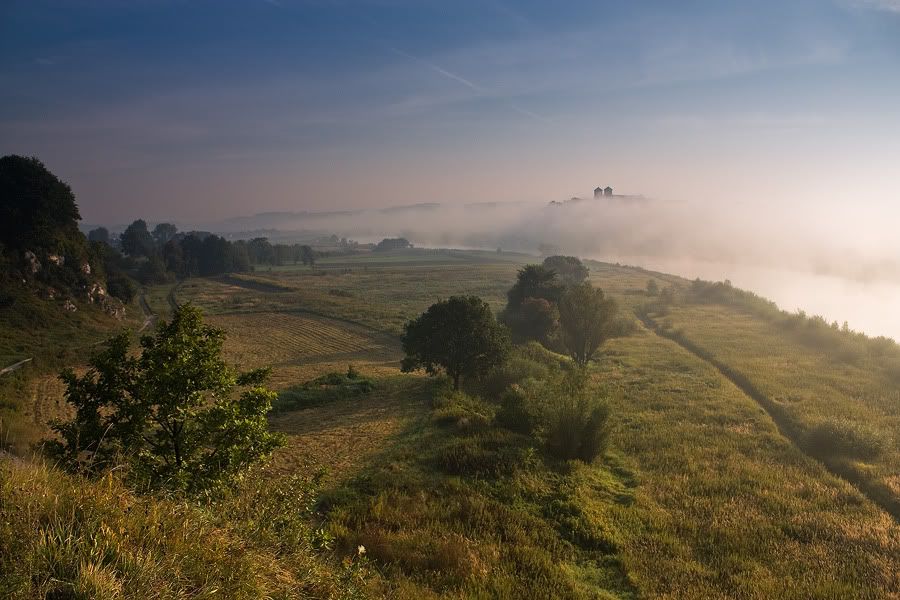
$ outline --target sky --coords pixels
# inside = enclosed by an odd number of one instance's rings
[[[182,223],[205,222],[268,211],[332,210],[437,202],[449,205],[493,201],[547,202],[590,193],[595,185],[672,200],[698,199],[710,205],[788,206],[801,213],[851,203],[876,219],[895,216],[900,169],[900,0],[661,1],[606,2],[373,0],[209,0],[0,0],[0,154],[35,155],[73,188],[86,223],[124,223],[138,217]]]

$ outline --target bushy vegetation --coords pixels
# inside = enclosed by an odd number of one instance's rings
[[[160,323],[154,335],[141,338],[141,356],[130,356],[128,332],[108,340],[105,350],[92,356],[90,370],[80,378],[70,369],[61,374],[67,387],[66,400],[74,410],[74,418],[52,425],[59,438],[47,441],[48,452],[74,471],[98,473],[116,466],[120,461],[128,462],[130,477],[141,485],[196,493],[227,483],[238,473],[269,454],[281,441],[268,431],[266,417],[275,394],[261,386],[268,372],[264,369],[239,374],[227,366],[221,356],[225,332],[203,324],[199,310],[188,304],[176,311],[170,323]],[[236,387],[247,388],[236,394]]]
[[[316,406],[337,400],[349,398],[355,398],[369,394],[376,387],[372,380],[362,376],[351,366],[346,373],[332,372],[316,378],[297,386],[289,388],[280,392],[274,406],[274,410],[279,411],[297,410]]]
[[[459,390],[461,378],[477,378],[483,376],[502,363],[508,352],[509,342],[507,332],[494,318],[489,306],[480,298],[473,296],[456,296],[434,304],[418,318],[409,322],[406,327],[402,342],[406,356],[402,363],[402,370],[406,372],[423,369],[430,375],[436,375],[442,368],[451,379],[454,389]]]
[[[257,475],[246,480],[242,487],[220,495],[207,505],[135,495],[112,473],[95,483],[40,464],[29,464],[0,457],[0,596],[11,599],[64,598],[100,600],[226,597],[237,599],[278,598],[347,598],[359,595],[364,566],[356,558],[343,567],[331,562],[321,537],[310,524],[310,508],[316,492],[315,482],[304,477],[289,478],[273,483]]]

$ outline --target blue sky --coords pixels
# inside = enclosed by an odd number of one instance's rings
[[[793,202],[812,203],[836,190],[853,189],[874,202],[890,202],[900,180],[900,0],[841,0],[634,2],[488,2],[269,0],[223,1],[4,0],[0,6],[0,153],[34,154],[73,186],[87,222],[122,222],[136,217],[197,221],[274,210],[324,210],[433,201],[455,203],[495,200],[551,200],[589,192],[597,183],[660,197],[699,195],[711,202],[747,202],[761,189]]]

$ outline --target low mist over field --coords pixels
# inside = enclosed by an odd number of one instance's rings
[[[900,339],[900,317],[895,316],[894,303],[900,295],[900,237],[894,236],[892,223],[873,198],[855,198],[851,195],[817,199],[815,211],[807,208],[812,202],[793,203],[768,196],[736,202],[723,199],[680,199],[635,197],[591,198],[554,202],[507,202],[452,205],[428,203],[384,209],[319,213],[272,213],[205,224],[217,231],[247,231],[267,229],[331,232],[362,241],[376,241],[389,236],[404,236],[420,247],[466,247],[539,253],[541,249],[707,279],[728,280],[775,300],[785,310],[801,309],[839,321],[873,335],[886,335]]]

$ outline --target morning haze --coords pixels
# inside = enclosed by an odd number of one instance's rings
[[[644,2],[204,0],[8,0],[0,5],[0,596],[5,598],[466,599],[898,598],[900,594],[900,245],[897,234],[900,144],[900,0],[836,0]]]

